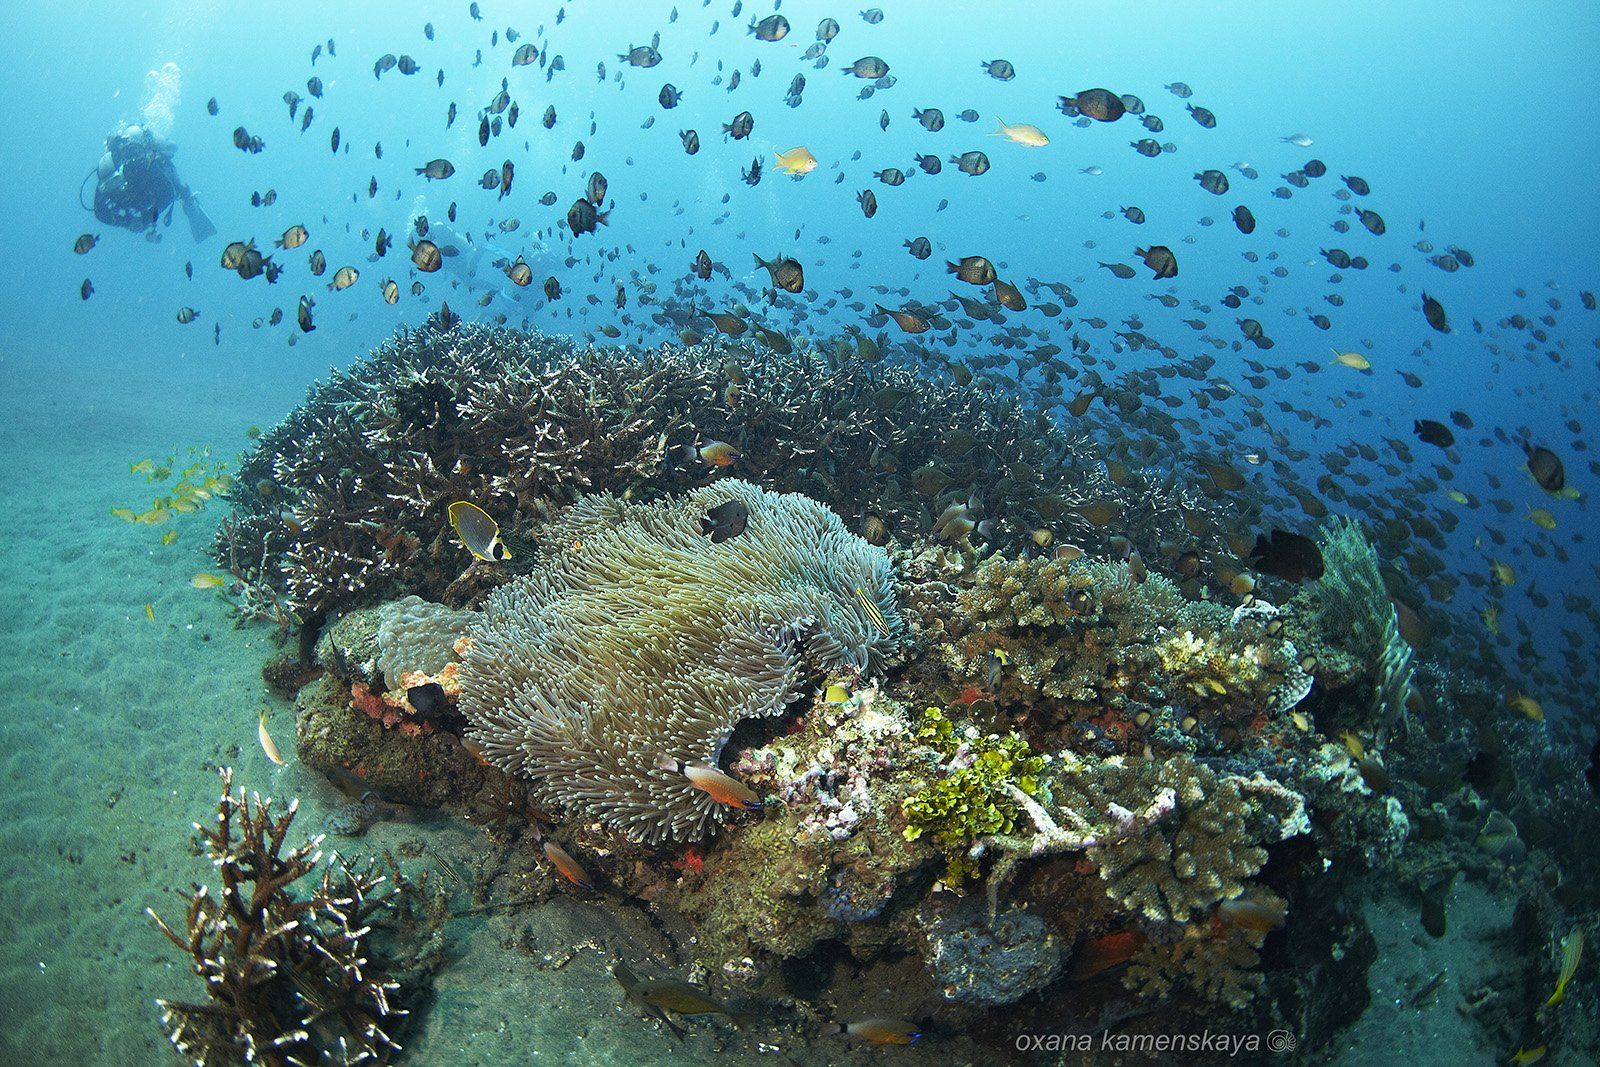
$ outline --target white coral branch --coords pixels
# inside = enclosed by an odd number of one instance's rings
[[[1162,789],[1141,812],[1133,812],[1115,803],[1109,806],[1112,824],[1098,831],[1082,816],[1069,808],[1061,809],[1061,819],[1071,824],[1072,829],[1066,829],[1031,796],[1009,781],[1003,787],[1028,815],[1037,831],[1031,836],[1009,835],[987,835],[978,839],[968,852],[973,861],[980,859],[991,846],[1003,853],[989,878],[988,897],[991,920],[997,912],[999,892],[1021,860],[1104,845],[1148,827],[1176,809],[1176,793],[1171,787]]]
[[[1164,788],[1141,812],[1134,812],[1113,803],[1108,813],[1113,817],[1112,825],[1098,832],[1078,813],[1068,808],[1061,809],[1061,819],[1071,824],[1071,829],[1065,828],[1031,796],[1008,781],[1003,787],[1028,815],[1037,830],[1030,838],[1010,835],[988,835],[976,841],[969,854],[978,860],[991,845],[1007,852],[1036,857],[1062,852],[1076,851],[1109,843],[1151,825],[1175,809],[1176,795],[1172,788]]]

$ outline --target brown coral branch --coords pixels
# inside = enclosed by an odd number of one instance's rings
[[[390,974],[390,962],[374,953],[367,939],[377,921],[394,906],[400,888],[371,865],[358,870],[342,859],[325,866],[320,881],[304,899],[296,896],[292,888],[320,865],[320,835],[284,852],[297,802],[275,817],[270,800],[232,790],[232,771],[222,770],[223,789],[213,827],[195,826],[218,872],[221,889],[214,897],[208,886],[194,885],[181,932],[148,908],[147,912],[165,937],[190,958],[190,970],[204,982],[208,1003],[158,1000],[170,1041],[190,1061],[205,1067],[246,1061],[280,1067],[307,1062],[387,1063],[400,1046],[389,1029],[407,1013],[390,999],[400,985]]]

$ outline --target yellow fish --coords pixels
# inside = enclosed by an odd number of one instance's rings
[[[1533,698],[1525,694],[1514,693],[1509,700],[1510,707],[1534,721],[1544,721],[1544,714],[1541,704]]]
[[[147,458],[130,465],[130,473],[136,474],[149,472],[154,470],[155,465],[152,459]]]
[[[1501,632],[1498,621],[1498,608],[1492,605],[1485,608],[1481,614],[1487,630],[1490,634],[1497,635]]]
[[[832,703],[843,703],[850,699],[850,692],[847,687],[837,683],[827,685],[824,696],[825,701]]]
[[[149,621],[154,622],[153,605],[148,601],[145,605],[145,613]]]
[[[1510,586],[1515,583],[1516,577],[1514,568],[1495,559],[1491,559],[1490,564],[1491,573],[1498,583],[1505,586]]]
[[[1346,731],[1341,735],[1347,749],[1354,758],[1359,761],[1366,757],[1364,744],[1356,734],[1350,731]]]
[[[815,170],[819,163],[806,146],[798,146],[781,153],[774,148],[774,154],[778,162],[775,169],[781,172],[790,174],[797,179]]]
[[[113,516],[129,523],[138,522],[138,517],[132,509],[124,507],[114,507],[109,511]]]
[[[1564,999],[1567,986],[1577,969],[1585,946],[1585,935],[1582,927],[1577,927],[1562,940],[1562,962],[1556,986],[1545,1006],[1560,1004]]]
[[[1557,521],[1549,509],[1542,507],[1529,509],[1528,520],[1543,529],[1552,530],[1557,527]]]
[[[205,572],[199,572],[190,577],[190,583],[193,588],[202,590],[211,589],[221,589],[226,583],[226,579],[222,576]]]
[[[175,528],[165,532],[160,539],[161,544],[165,546],[173,544],[177,540],[178,532]]]
[[[1015,143],[1031,147],[1043,147],[1050,143],[1048,138],[1039,127],[1026,123],[1010,124],[997,117],[996,121],[1000,123],[1000,128],[991,135],[1002,136]]]
[[[151,525],[158,525],[167,521],[172,517],[172,511],[165,507],[153,507],[153,508],[137,516],[135,521],[142,524]]]
[[[1333,362],[1359,371],[1365,371],[1371,369],[1371,363],[1366,357],[1356,352],[1340,352],[1336,349],[1332,349],[1336,357]]]
[[[858,601],[866,612],[870,620],[883,636],[888,636],[890,632],[887,622],[877,604],[865,595],[860,587],[854,587],[853,591]]]
[[[285,762],[276,744],[267,730],[267,711],[264,707],[260,712],[258,726],[258,739],[265,754],[276,765],[283,766]]]
[[[498,523],[481,508],[467,501],[456,501],[449,505],[447,513],[449,523],[469,552],[477,559],[492,562],[504,561],[510,557],[510,553],[500,539]]]
[[[1458,490],[1449,490],[1446,495],[1449,499],[1458,504],[1467,506],[1470,502],[1468,497],[1462,492]]]
[[[1533,1049],[1520,1048],[1509,1061],[1512,1067],[1524,1067],[1538,1062],[1544,1058],[1548,1046],[1541,1045]]]

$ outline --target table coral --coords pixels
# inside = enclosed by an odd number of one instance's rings
[[[670,453],[705,437],[740,443],[740,474],[773,489],[842,503],[852,528],[905,538],[930,531],[934,516],[976,487],[995,542],[1020,547],[1042,520],[1092,547],[1109,536],[1074,510],[1090,501],[1116,502],[1128,533],[1153,546],[1180,508],[1198,514],[1221,513],[1219,505],[1135,471],[1122,485],[1109,482],[1092,452],[1015,394],[971,388],[920,369],[853,359],[820,367],[814,355],[776,353],[757,345],[609,350],[550,336],[462,323],[403,331],[364,359],[316,386],[302,405],[262,435],[242,458],[230,514],[213,545],[217,560],[246,585],[246,599],[312,622],[399,592],[440,600],[473,561],[453,542],[444,513],[452,500],[469,499],[490,511],[507,531],[527,535],[555,508],[594,491],[681,492],[704,480],[704,467],[670,460]],[[478,567],[485,581],[455,591],[475,596],[510,576]],[[725,402],[736,385],[738,404]]]

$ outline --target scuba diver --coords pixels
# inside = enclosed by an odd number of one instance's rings
[[[96,169],[83,182],[96,181],[92,207],[82,203],[82,186],[80,190],[80,203],[106,225],[116,226],[136,233],[150,231],[152,240],[158,220],[171,225],[173,204],[181,204],[194,240],[200,243],[217,232],[191,190],[178,179],[172,160],[176,146],[140,125],[122,125],[106,138],[106,150]]]

